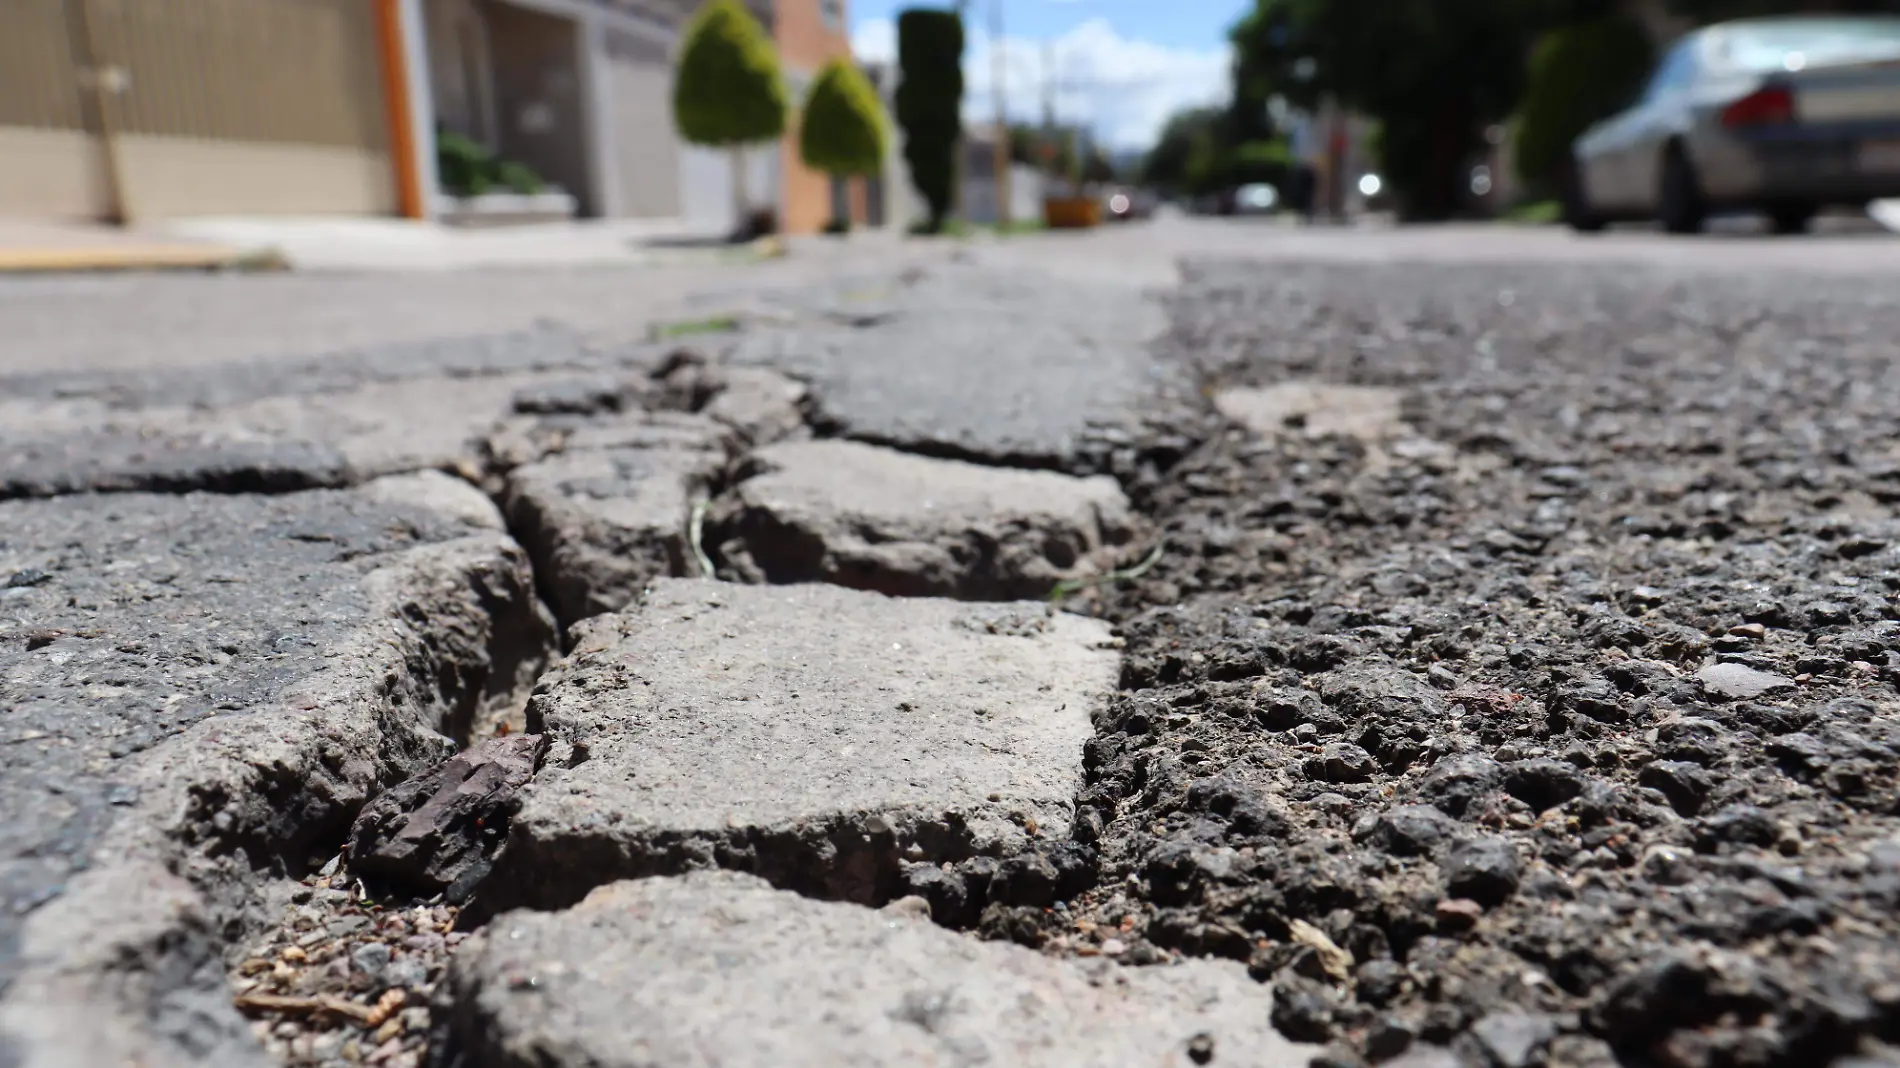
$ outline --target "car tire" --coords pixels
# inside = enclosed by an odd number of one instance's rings
[[[1795,235],[1808,233],[1818,210],[1811,205],[1795,204],[1770,205],[1767,212],[1772,232],[1779,235]]]
[[[1581,168],[1574,159],[1565,165],[1561,178],[1560,193],[1564,222],[1573,230],[1579,233],[1597,233],[1605,229],[1607,221],[1592,208],[1582,182]]]
[[[1707,213],[1706,205],[1693,166],[1679,146],[1671,146],[1665,154],[1661,171],[1658,205],[1659,220],[1666,232],[1677,234],[1693,234],[1703,231]]]

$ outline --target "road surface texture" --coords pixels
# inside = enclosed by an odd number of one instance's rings
[[[1494,230],[1328,231],[1173,221],[1076,238],[836,250],[743,269],[79,280],[0,288],[0,740],[12,757],[0,777],[0,1064],[743,1065],[1792,1066],[1900,1063],[1900,499],[1898,245],[1856,235],[1784,242]]]

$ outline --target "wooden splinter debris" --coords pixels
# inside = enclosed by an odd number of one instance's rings
[[[264,994],[239,994],[234,1001],[235,1007],[244,1012],[271,1012],[295,1015],[327,1014],[342,1017],[366,1029],[380,1026],[405,1004],[406,996],[401,989],[393,989],[384,993],[372,1007],[331,995],[295,996]]]

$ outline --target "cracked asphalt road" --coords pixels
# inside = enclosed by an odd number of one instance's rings
[[[811,831],[795,821],[740,849],[643,865],[579,855],[568,859],[591,881],[732,866],[768,879],[736,892],[762,915],[808,916],[818,942],[861,928],[866,904],[1056,958],[1155,966],[1213,957],[1230,992],[1244,967],[1284,1044],[1252,1045],[1263,1063],[1797,1065],[1900,1060],[1900,655],[1900,311],[1900,243],[1874,235],[1692,240],[1484,228],[1344,232],[1164,219],[1152,226],[935,248],[897,244],[725,271],[36,280],[0,286],[0,497],[0,542],[0,703],[16,760],[0,790],[12,830],[0,868],[15,914],[0,945],[0,1026],[24,1062],[148,1053],[165,1062],[413,1063],[529,1036],[557,1064],[563,1025],[469,956],[447,982],[449,946],[399,895],[378,905],[418,943],[378,950],[351,898],[330,861],[356,808],[518,710],[559,636],[527,591],[567,586],[605,608],[631,596],[510,531],[496,508],[516,467],[613,443],[616,475],[590,490],[604,516],[642,487],[641,441],[688,434],[706,453],[687,490],[643,497],[655,531],[684,527],[691,493],[728,500],[774,437],[849,437],[874,448],[961,459],[976,502],[988,467],[1112,476],[1166,548],[1154,570],[1064,602],[1115,627],[1116,690],[1072,697],[1094,711],[1086,745],[1047,769],[1081,785],[1062,817],[1003,845],[901,845],[877,819],[799,863],[869,866],[779,875],[773,851]],[[602,1035],[586,1058],[746,1018],[737,989],[688,1020],[581,1015]],[[611,732],[636,729],[644,704],[601,697],[626,684],[626,663],[601,662],[568,695]],[[289,996],[366,998],[300,1023],[267,997],[237,1018],[228,986],[266,973]],[[1196,1064],[1235,1047],[1212,1032],[1174,1035],[1162,1000],[1140,1037]],[[650,343],[652,323],[732,315],[741,331]],[[943,538],[980,578],[990,534],[973,518]],[[801,536],[820,557],[871,529],[844,514]],[[976,1021],[957,1034],[954,1055],[1038,1035]],[[772,642],[798,613],[706,640]],[[696,894],[692,877],[651,892],[603,887],[599,901]],[[848,745],[822,781],[862,791]],[[782,903],[793,892],[858,902],[821,913]],[[540,777],[588,765],[567,738]],[[903,712],[933,716],[927,670]],[[654,945],[651,929],[618,920],[612,938]],[[708,546],[727,581],[763,580]],[[691,554],[668,551],[652,566],[691,576]],[[611,535],[583,508],[575,544]]]

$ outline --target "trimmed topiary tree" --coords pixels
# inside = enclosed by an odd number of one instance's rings
[[[1643,85],[1653,62],[1653,48],[1643,29],[1631,19],[1614,15],[1550,31],[1539,43],[1531,59],[1527,89],[1517,119],[1515,137],[1515,166],[1520,176],[1533,187],[1549,192],[1562,183],[1575,139],[1592,124],[1628,105]]]
[[[901,12],[897,21],[899,82],[895,102],[896,117],[904,135],[904,153],[913,183],[929,209],[928,231],[940,232],[955,204],[956,153],[961,133],[961,106],[964,87],[961,65],[964,37],[961,15],[951,10],[911,9]]]
[[[881,104],[875,88],[856,65],[845,58],[828,61],[809,89],[800,121],[799,142],[801,156],[805,164],[836,179],[880,174],[887,146],[887,134]],[[842,233],[850,228],[849,213],[832,221],[832,230]]]
[[[676,124],[682,139],[694,144],[728,149],[732,156],[734,200],[740,234],[745,237],[751,208],[744,149],[747,145],[780,137],[785,131],[787,101],[772,40],[740,0],[709,0],[689,25],[678,63],[672,103]]]

